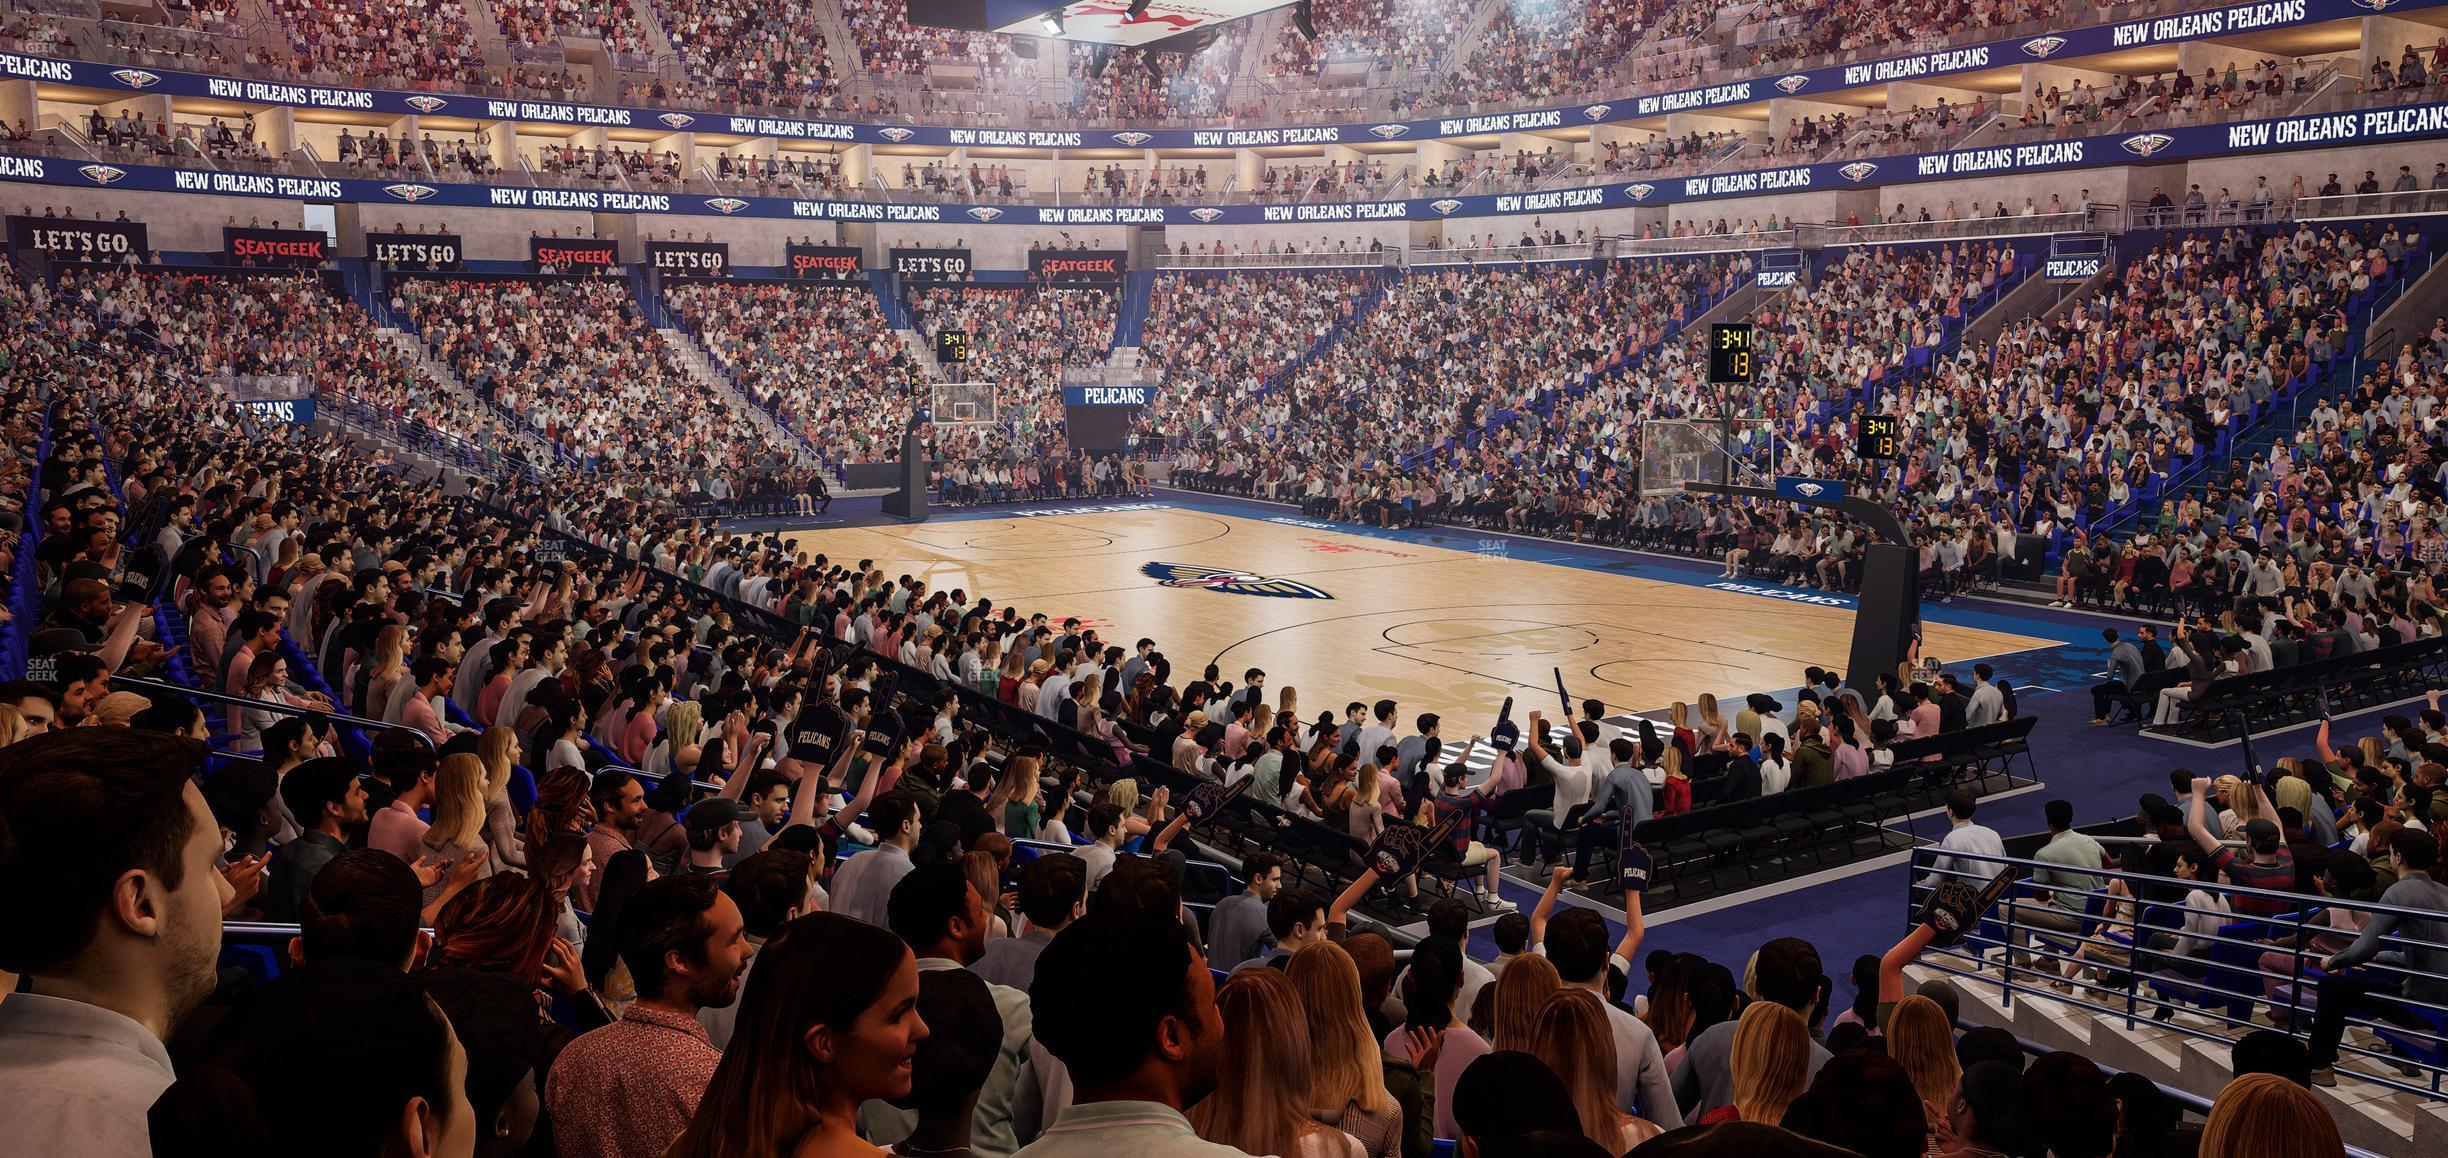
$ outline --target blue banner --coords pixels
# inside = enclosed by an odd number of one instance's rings
[[[1142,386],[1065,386],[1064,391],[1065,406],[1134,407],[1145,405],[1152,389]]]
[[[1842,481],[1791,476],[1781,476],[1776,479],[1776,494],[1781,499],[1827,505],[1841,502],[1845,496],[1845,485]]]
[[[1568,212],[1987,176],[2015,175],[2242,154],[2249,155],[2448,136],[2448,103],[2433,103],[1949,151],[1847,162],[1829,162],[1527,193],[1391,201],[1211,206],[1062,206],[892,203],[466,185],[300,177],[65,160],[0,152],[0,179],[56,185],[333,201],[845,221],[1039,226],[1247,224],[1428,220]]]
[[[262,420],[298,424],[312,424],[316,419],[316,400],[310,396],[293,399],[240,401],[238,405]]]
[[[331,87],[0,53],[0,77],[99,90],[401,116],[425,116],[868,144],[1045,149],[1108,148],[1239,148],[1411,140],[1578,127],[1790,97],[1811,98],[1861,86],[1910,81],[2226,36],[2273,31],[2387,12],[2393,14],[2437,7],[2448,0],[2278,0],[2239,4],[2034,36],[1599,102],[1501,113],[1340,125],[1185,129],[1012,129],[874,124],[425,92]]]

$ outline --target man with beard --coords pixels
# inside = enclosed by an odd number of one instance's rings
[[[559,1153],[614,1158],[658,1158],[689,1123],[722,1057],[699,1020],[699,1011],[734,1004],[755,949],[746,936],[742,912],[710,876],[685,874],[656,879],[631,895],[619,919],[620,956],[634,978],[638,997],[618,1022],[578,1036],[553,1064],[544,1097]]]
[[[302,830],[299,836],[284,844],[270,870],[271,878],[264,900],[268,916],[277,920],[295,920],[299,905],[318,872],[333,859],[347,851],[348,832],[368,824],[368,798],[355,760],[340,758],[306,760],[281,778],[278,794]]]
[[[214,989],[223,910],[235,894],[215,865],[221,849],[220,831],[194,781],[206,749],[192,740],[120,728],[93,728],[47,733],[0,750],[0,925],[10,932],[0,944],[0,970],[24,975],[24,988],[0,1003],[0,1118],[26,1152],[149,1155],[148,1108],[174,1078],[164,1041]]]

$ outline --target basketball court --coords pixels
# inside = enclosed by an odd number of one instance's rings
[[[1557,711],[1553,670],[1560,668],[1573,698],[1601,698],[1615,711],[1649,711],[1708,692],[1723,697],[1796,686],[1805,666],[1844,667],[1854,611],[1838,606],[1510,557],[1518,539],[1490,538],[1467,550],[1344,531],[1306,519],[1242,517],[1163,504],[1015,517],[958,517],[914,524],[781,533],[798,549],[847,565],[865,557],[888,576],[919,575],[937,592],[959,588],[1026,611],[1077,617],[1116,646],[1151,637],[1172,663],[1177,685],[1212,661],[1236,685],[1250,666],[1267,671],[1269,689],[1298,688],[1305,718],[1359,700],[1395,699],[1405,721],[1426,710],[1447,716],[1449,737],[1482,731],[1502,697],[1515,695],[1525,710]],[[1924,653],[1955,663],[2058,645],[2059,641],[1924,621]]]

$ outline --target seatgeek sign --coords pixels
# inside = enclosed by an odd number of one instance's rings
[[[1822,163],[1530,193],[1396,201],[1271,205],[1117,207],[1113,206],[921,205],[872,202],[720,197],[409,183],[358,179],[300,179],[139,165],[118,166],[0,152],[0,179],[81,188],[100,187],[334,201],[412,203],[481,208],[555,207],[610,212],[969,225],[1228,225],[1497,217],[1692,202],[1769,193],[1838,190],[1980,176],[2013,175],[2448,137],[2448,102],[2424,104],[1843,162]]]
[[[1816,97],[1843,90],[2227,36],[2274,31],[2382,13],[2396,14],[2448,5],[2448,0],[2268,0],[1875,60],[1584,104],[1476,115],[1337,125],[1185,129],[1014,129],[876,124],[405,91],[320,86],[0,53],[0,77],[118,92],[399,116],[424,116],[865,144],[1044,149],[1109,148],[1233,148],[1412,140],[1579,127],[1791,97]]]

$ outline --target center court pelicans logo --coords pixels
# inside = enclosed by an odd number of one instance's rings
[[[1585,118],[1593,122],[1603,120],[1611,110],[1611,105],[1600,103],[1585,107],[1582,112]]]
[[[1859,161],[1844,166],[1838,171],[1846,180],[1857,183],[1865,180],[1877,173],[1878,165],[1873,161]]]
[[[124,170],[112,166],[100,164],[89,164],[78,169],[80,174],[97,185],[108,185],[123,179],[126,174]]]
[[[1784,93],[1791,94],[1799,91],[1811,82],[1811,78],[1803,74],[1793,74],[1781,78],[1775,82],[1775,87]]]
[[[1396,123],[1387,123],[1374,126],[1368,130],[1373,135],[1389,140],[1405,135],[1410,130],[1407,125]]]
[[[1447,198],[1438,200],[1429,204],[1431,208],[1441,215],[1449,215],[1463,206],[1463,202],[1456,199]]]
[[[662,114],[658,119],[669,128],[676,129],[684,129],[693,124],[694,118],[689,114],[673,112]]]
[[[434,187],[420,184],[405,183],[398,183],[384,186],[383,193],[405,202],[419,202],[435,196],[439,193]]]
[[[433,113],[447,106],[447,101],[443,98],[430,95],[416,95],[405,98],[405,103],[420,113]]]
[[[1137,131],[1125,131],[1111,134],[1112,140],[1117,144],[1128,147],[1137,147],[1145,144],[1153,139],[1151,134]]]
[[[124,68],[109,73],[112,79],[131,89],[145,89],[159,83],[161,79],[159,75],[142,69]]]
[[[741,199],[728,197],[705,199],[704,204],[717,212],[729,215],[738,213],[750,207],[749,203]]]
[[[990,222],[997,219],[1003,215],[1003,210],[993,206],[975,206],[967,209],[967,215],[980,222]]]
[[[2022,43],[2021,51],[2027,55],[2037,59],[2045,59],[2060,51],[2068,42],[2066,38],[2058,36],[2043,36],[2033,38]]]
[[[1655,187],[1647,183],[1636,183],[1628,185],[1624,188],[1625,195],[1630,199],[1636,201],[1645,200],[1655,192]]]
[[[1190,215],[1193,219],[1202,223],[1210,223],[1225,215],[1225,211],[1216,207],[1200,207],[1190,211]]]
[[[2127,151],[2141,157],[2149,157],[2163,151],[2175,142],[2175,137],[2165,133],[2152,132],[2133,135],[2122,140],[2120,144]]]
[[[1164,587],[1203,589],[1227,593],[1256,596],[1309,599],[1333,599],[1331,595],[1315,587],[1292,580],[1271,578],[1244,572],[1193,565],[1154,562],[1143,565],[1140,573],[1156,580]]]
[[[915,136],[915,132],[907,128],[895,126],[878,130],[878,135],[891,142],[896,143],[905,142]]]

